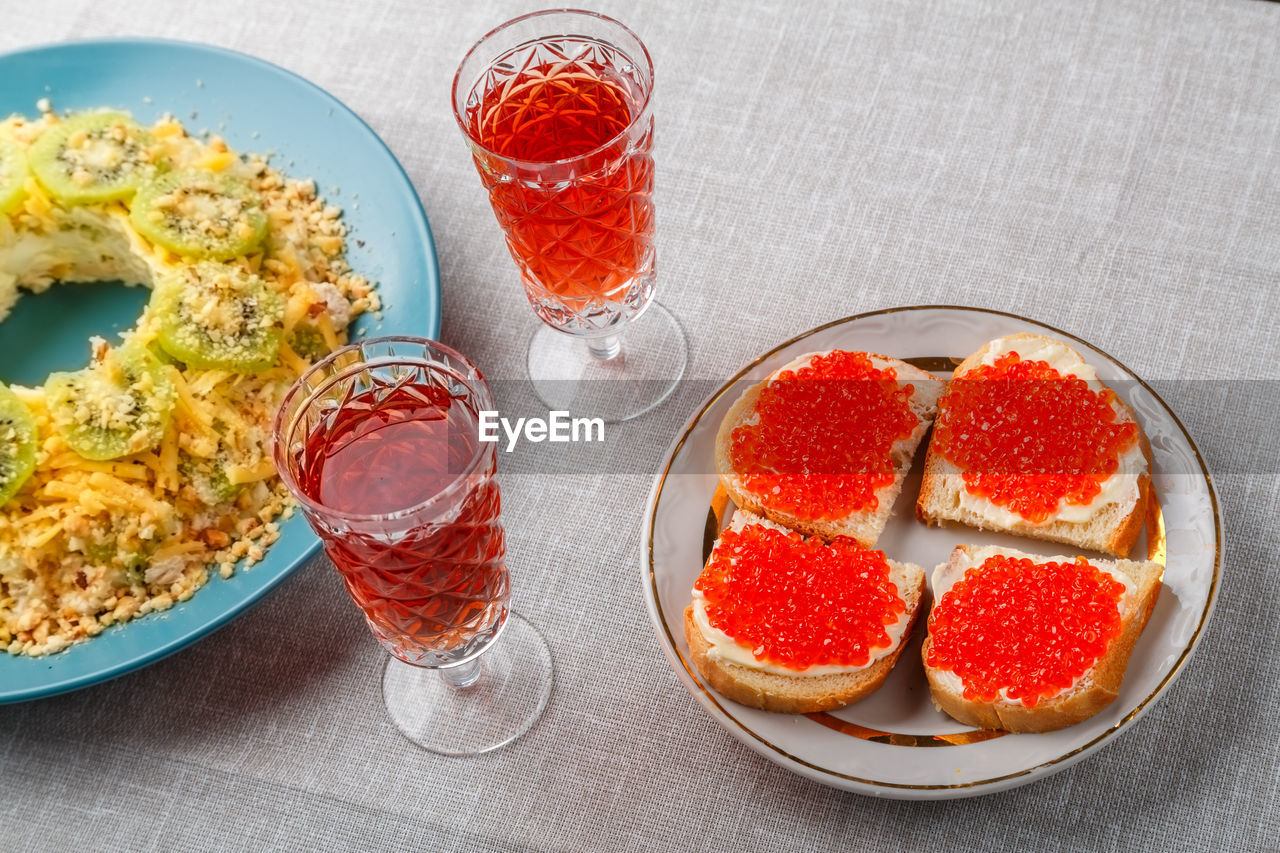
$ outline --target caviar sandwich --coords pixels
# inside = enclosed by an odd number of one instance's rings
[[[716,464],[725,490],[740,509],[716,545],[695,587],[684,624],[694,663],[706,681],[728,698],[765,710],[796,713],[830,710],[860,700],[880,687],[900,656],[923,597],[926,576],[920,567],[890,560],[874,546],[889,517],[916,449],[930,426],[942,382],[905,362],[875,354],[835,350],[801,356],[744,392],[727,413],[716,436]]]
[[[826,537],[849,536],[867,548],[873,547],[888,520],[915,451],[930,426],[943,383],[930,374],[904,362],[876,354],[835,350],[802,356],[751,388],[728,410],[716,437],[715,461],[723,485],[735,504],[800,532]]]
[[[924,479],[917,503],[917,516],[929,524],[949,522],[1067,544],[1127,557],[1142,528],[1151,491],[1149,445],[1130,407],[1097,379],[1095,371],[1069,345],[1043,336],[1019,334],[993,340],[960,364],[939,404],[938,421],[928,449]]]
[[[923,599],[926,573],[919,566],[888,560],[883,552],[865,549],[849,538],[839,537],[826,544],[817,536],[806,539],[799,534],[740,509],[717,542],[694,588],[692,604],[685,610],[685,630],[694,663],[702,677],[721,694],[740,703],[770,711],[804,713],[833,710],[863,698],[881,687],[905,646]]]
[[[1099,712],[1116,698],[1135,642],[1144,628],[1160,590],[1162,567],[1154,562],[1035,556],[1007,548],[959,546],[932,577],[934,601],[928,620],[928,634],[921,651],[933,701],[950,716],[972,726],[1018,732],[1043,732],[1073,725]]]

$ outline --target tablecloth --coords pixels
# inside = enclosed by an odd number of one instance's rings
[[[152,667],[98,687],[0,710],[0,836],[8,849],[839,850],[1255,850],[1280,848],[1280,468],[1275,422],[1280,394],[1280,5],[1263,2],[1017,2],[1013,0],[661,0],[639,3],[599,0],[595,7],[628,23],[650,47],[656,67],[659,299],[679,316],[692,341],[690,379],[719,380],[784,339],[834,318],[895,305],[945,303],[1010,310],[1085,337],[1158,385],[1200,446],[1220,492],[1227,544],[1219,602],[1200,649],[1159,704],[1115,743],[1070,769],[1012,792],[946,803],[884,801],[828,789],[784,771],[740,745],[693,702],[664,660],[641,601],[639,534],[643,504],[668,442],[699,401],[691,393],[609,433],[620,453],[577,471],[510,465],[502,480],[515,606],[546,634],[556,660],[556,688],[541,723],[516,744],[478,759],[444,759],[412,748],[380,708],[380,651],[323,558],[313,562],[235,624]],[[499,22],[536,7],[528,2],[377,0],[2,3],[0,51],[72,38],[147,34],[219,44],[278,63],[326,88],[364,117],[392,148],[417,186],[438,241],[444,293],[443,340],[469,354],[488,375],[515,388],[534,321],[448,105],[452,74],[469,45]]]

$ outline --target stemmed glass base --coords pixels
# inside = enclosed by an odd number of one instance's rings
[[[514,741],[530,729],[546,707],[551,692],[553,677],[552,657],[544,638],[530,623],[512,612],[508,616],[499,638],[479,656],[461,665],[444,669],[422,668],[390,657],[384,671],[383,692],[387,711],[403,735],[426,750],[449,756],[470,756],[489,752]]]
[[[675,316],[657,302],[651,302],[640,316],[631,321],[616,336],[589,339],[567,335],[541,324],[531,337],[528,350],[528,370],[535,394],[552,411],[568,411],[574,417],[600,418],[608,424],[625,421],[647,412],[661,403],[672,393],[687,368],[689,347],[687,337]]]

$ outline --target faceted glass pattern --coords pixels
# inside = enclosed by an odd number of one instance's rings
[[[509,249],[521,271],[527,297],[539,318],[556,330],[589,337],[613,332],[645,309],[654,294],[653,117],[649,99],[653,73],[643,46],[626,30],[591,32],[594,19],[581,17],[573,22],[573,34],[527,39],[517,26],[495,43],[481,42],[460,68],[454,85],[455,108]]]
[[[376,407],[379,399],[408,389],[429,395],[436,388],[472,412],[494,408],[490,392],[481,374],[461,355],[432,341],[407,338],[382,338],[354,344],[313,367],[288,394],[277,418],[275,456],[282,478],[294,494],[378,641],[397,658],[423,667],[450,666],[477,656],[495,639],[507,615],[509,591],[494,444],[478,442],[474,429],[449,430],[446,473],[449,484],[432,498],[401,511],[367,515],[335,510],[314,499],[315,491],[304,487],[306,454],[315,435],[322,434],[346,407]]]

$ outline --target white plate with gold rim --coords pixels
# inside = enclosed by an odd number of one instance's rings
[[[1015,315],[962,306],[917,306],[860,314],[819,327],[784,343],[749,364],[707,400],[674,441],[645,510],[642,563],[644,593],[660,644],[684,686],[718,723],[748,747],[781,766],[822,783],[863,794],[908,799],[939,799],[973,796],[1020,786],[1065,768],[1107,744],[1145,713],[1172,683],[1205,631],[1218,587],[1222,554],[1221,523],[1217,499],[1201,455],[1177,417],[1149,386],[1113,358],[1073,335]],[[1133,554],[1164,562],[1163,588],[1146,628],[1135,647],[1118,699],[1097,715],[1071,728],[1044,734],[1004,734],[976,730],[956,722],[932,706],[920,659],[923,617],[894,671],[879,692],[856,704],[828,714],[788,715],[767,713],[726,700],[705,684],[690,663],[682,615],[716,533],[732,509],[719,485],[713,462],[714,437],[724,413],[747,387],[801,354],[835,348],[872,351],[900,358],[946,378],[955,364],[991,339],[1016,332],[1040,333],[1068,341],[1134,409],[1152,445],[1155,503]],[[1001,544],[1040,554],[1088,554],[1068,547],[960,527],[928,528],[916,521],[913,510],[923,456],[921,451],[878,545],[892,558],[917,563],[931,572],[957,544]]]

